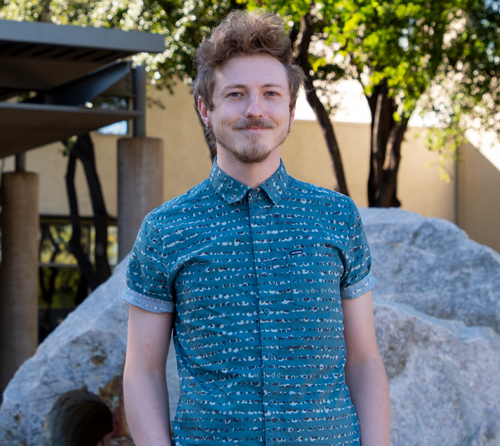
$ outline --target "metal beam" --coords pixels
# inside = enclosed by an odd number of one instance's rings
[[[0,41],[14,43],[25,44],[24,51],[32,51],[32,47],[28,46],[43,45],[62,47],[70,47],[118,51],[124,51],[130,54],[135,54],[141,52],[159,53],[164,51],[164,37],[161,35],[135,31],[126,31],[103,28],[80,27],[68,25],[59,25],[43,22],[20,22],[1,20],[0,25]],[[22,54],[24,48],[18,47],[18,54]]]
[[[14,156],[16,157],[15,158],[15,171],[18,172],[25,172],[26,170],[26,157],[25,153]]]
[[[79,78],[40,94],[33,98],[24,102],[29,103],[41,103],[59,105],[82,105],[100,95],[121,80],[132,73],[132,66],[131,62],[118,62],[99,69]]]
[[[14,103],[0,103],[0,121],[2,128],[2,134],[0,140],[0,158],[21,153],[53,142],[64,140],[72,136],[87,133],[113,123],[140,117],[141,113],[133,110],[105,110],[97,108],[90,109],[83,107]]]
[[[64,26],[40,22],[19,22],[0,20],[0,99],[8,99],[25,92],[34,92],[38,95],[28,103],[0,102],[0,157],[19,154],[30,149],[92,131],[104,126],[124,120],[139,119],[135,126],[138,135],[145,135],[145,125],[143,117],[145,110],[145,77],[135,76],[135,81],[143,84],[133,88],[132,70],[130,62],[116,63],[120,59],[142,52],[157,53],[164,51],[164,39],[162,35],[143,32],[127,32],[119,30]],[[120,97],[135,97],[135,110],[105,110],[97,108],[89,109],[81,106],[101,94],[110,94]]]

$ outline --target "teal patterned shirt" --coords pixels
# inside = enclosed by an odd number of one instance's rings
[[[175,312],[174,338],[181,389],[179,402],[173,425],[175,446],[214,445],[276,446],[309,445],[331,446],[359,444],[359,423],[344,376],[345,349],[341,300],[356,298],[371,289],[376,282],[370,271],[371,259],[360,217],[351,199],[338,193],[296,180],[288,175],[282,163],[272,177],[253,190],[225,174],[215,162],[209,178],[183,195],[165,203],[145,218],[132,251],[123,298],[130,303],[153,312]]]

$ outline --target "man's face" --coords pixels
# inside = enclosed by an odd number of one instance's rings
[[[213,110],[208,110],[200,98],[199,110],[203,120],[212,130],[216,139],[218,152],[227,151],[238,161],[244,163],[260,163],[266,160],[270,154],[279,148],[289,132],[294,112],[290,110],[290,94],[287,73],[281,62],[271,56],[263,54],[232,58],[215,72],[215,84],[213,94]]]

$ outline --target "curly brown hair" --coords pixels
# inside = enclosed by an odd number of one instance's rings
[[[197,50],[195,60],[197,75],[193,87],[193,94],[196,102],[200,96],[208,110],[213,110],[213,103],[212,96],[215,82],[214,71],[232,58],[239,56],[259,54],[268,54],[279,60],[287,71],[290,89],[291,102],[290,109],[295,106],[299,90],[304,81],[304,74],[300,67],[292,63],[292,53],[291,42],[286,30],[284,21],[274,14],[260,11],[251,13],[237,10],[232,12],[215,28],[208,39],[204,38]]]

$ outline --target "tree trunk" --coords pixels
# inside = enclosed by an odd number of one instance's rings
[[[75,256],[79,266],[89,286],[93,290],[107,279],[111,274],[107,253],[107,214],[95,163],[94,148],[90,136],[88,134],[79,136],[69,155],[66,178],[66,183],[70,212],[70,218],[72,226],[72,236],[69,243],[71,251]],[[84,251],[81,244],[81,228],[75,184],[74,185],[77,158],[81,161],[84,168],[94,213],[95,243],[94,249],[95,259],[95,270],[88,256]]]
[[[102,283],[110,277],[111,273],[107,252],[108,240],[108,217],[101,186],[96,167],[94,147],[90,135],[86,134],[77,139],[81,144],[77,144],[78,154],[79,158],[83,165],[89,190],[94,216],[95,240],[94,252],[95,260],[95,273],[99,282]]]
[[[309,48],[314,30],[314,23],[310,14],[306,14],[301,20],[301,28],[298,34],[300,40],[297,45],[297,54],[295,58],[295,63],[303,69],[306,77],[305,87],[307,100],[314,112],[322,129],[329,153],[332,160],[334,176],[336,183],[333,188],[345,195],[349,195],[340,152],[333,127],[330,117],[321,101],[316,93],[313,83],[313,78],[310,73],[312,69],[308,60]]]
[[[372,117],[371,127],[370,156],[370,170],[368,182],[368,203],[370,207],[400,207],[401,203],[397,196],[397,181],[401,155],[401,146],[408,124],[408,118],[404,117],[399,121],[394,120],[394,114],[396,110],[394,99],[388,96],[388,82],[384,81],[375,87],[372,95],[367,97]]]
[[[51,266],[47,268],[47,274],[44,276],[42,268],[39,268],[39,282],[41,298],[47,305],[50,308],[52,304],[55,287],[55,281],[57,274],[57,269]],[[57,256],[61,251],[56,241],[53,237],[50,231],[49,225],[43,224],[41,226],[41,245],[44,239],[49,239],[54,249],[51,255],[49,262],[50,264],[54,263]]]

